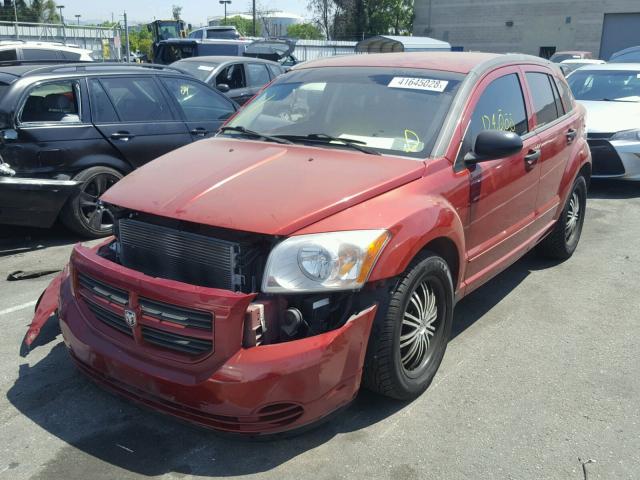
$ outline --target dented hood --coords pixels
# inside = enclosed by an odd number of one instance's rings
[[[151,214],[219,227],[275,235],[287,235],[351,206],[421,177],[424,169],[424,162],[396,157],[371,155],[343,149],[288,145],[218,137],[193,143],[161,157],[128,175],[105,193],[102,198],[107,203]]]

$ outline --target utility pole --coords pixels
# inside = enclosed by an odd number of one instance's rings
[[[127,18],[126,10],[123,15],[124,17],[125,39],[125,47],[126,63],[130,63],[130,53],[129,36]]]
[[[17,5],[16,0],[13,0],[14,12],[15,17],[15,21],[14,26],[16,39],[20,38],[19,37],[18,30],[18,20]]]
[[[226,26],[227,18],[227,5],[232,3],[231,0],[219,0],[219,3],[224,5],[224,23]]]
[[[63,14],[62,15],[62,10],[66,7],[63,5],[57,5],[59,6],[55,7],[59,9],[60,19],[62,24],[63,32],[63,42],[66,46],[67,37],[66,39],[66,31]]]
[[[253,35],[255,38],[256,34],[256,1],[254,0],[252,2],[252,21]]]
[[[79,27],[80,23],[80,20],[81,14],[76,14],[74,15],[77,20],[77,24]]]

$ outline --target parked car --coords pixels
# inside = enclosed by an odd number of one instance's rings
[[[577,69],[587,65],[605,64],[606,62],[602,60],[596,59],[567,59],[569,60],[564,60],[559,63],[559,67],[565,76]]]
[[[85,61],[90,62],[94,60],[91,51],[77,47],[53,42],[36,42],[30,41],[10,40],[10,41],[0,41],[0,62],[25,61]]]
[[[453,52],[342,56],[308,62],[277,79],[221,129],[220,135],[174,151],[141,168],[111,188],[101,199],[115,210],[115,237],[94,248],[75,246],[68,268],[46,289],[24,342],[24,355],[49,316],[57,310],[66,345],[79,369],[101,384],[159,410],[218,430],[257,435],[304,427],[351,402],[362,384],[388,397],[406,400],[420,395],[432,381],[447,348],[455,303],[534,248],[555,259],[568,259],[577,247],[583,223],[590,172],[590,153],[584,137],[584,107],[575,104],[561,72],[552,63],[532,56]]]
[[[589,59],[593,58],[592,52],[586,51],[560,51],[553,54],[549,59],[552,62],[558,63],[570,59]]]
[[[194,30],[189,33],[188,38],[201,40],[208,39],[238,39],[242,38],[235,26],[229,25],[227,26],[213,26],[205,27]]]
[[[247,46],[243,55],[245,56],[259,58],[272,61],[277,62],[287,70],[299,63],[298,59],[293,55],[295,48],[295,42],[289,39],[265,39],[255,41]]]
[[[640,46],[633,46],[616,52],[610,57],[609,62],[612,63],[640,63]]]
[[[110,233],[112,221],[109,213],[100,206],[98,199],[107,189],[125,175],[141,165],[169,151],[215,132],[224,120],[237,111],[234,102],[205,84],[174,69],[122,64],[95,64],[84,66],[74,65],[26,65],[0,68],[0,153],[4,166],[0,176],[0,224],[27,225],[48,228],[58,217],[72,230],[89,237],[101,236]]]
[[[617,64],[595,65],[581,68],[569,75],[568,80],[574,96],[587,109],[587,135],[593,158],[593,177],[619,178],[629,180],[640,180],[640,63],[621,63]]]
[[[242,56],[246,47],[252,41],[244,40],[205,40],[183,39],[170,39],[170,40],[159,41],[154,60],[155,63],[168,65],[179,60],[193,57],[206,56]]]
[[[252,58],[217,56],[194,57],[174,62],[171,66],[181,69],[222,92],[241,105],[251,98],[262,88],[274,78],[284,73],[284,68],[277,63],[256,58]]]

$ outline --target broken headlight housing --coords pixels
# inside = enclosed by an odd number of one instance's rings
[[[391,236],[387,230],[358,230],[293,236],[276,245],[269,255],[263,278],[262,289],[264,293],[302,293],[360,289],[367,280],[379,256]]]

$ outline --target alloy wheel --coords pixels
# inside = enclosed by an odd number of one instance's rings
[[[580,208],[580,201],[578,193],[576,190],[574,190],[570,199],[567,211],[567,215],[565,229],[565,239],[568,243],[571,241],[578,229],[580,222],[581,209]]]
[[[120,179],[116,176],[106,173],[101,173],[89,179],[83,184],[78,198],[80,214],[84,223],[93,230],[98,231],[109,231],[113,226],[113,214],[99,202],[99,197],[109,188]]]

